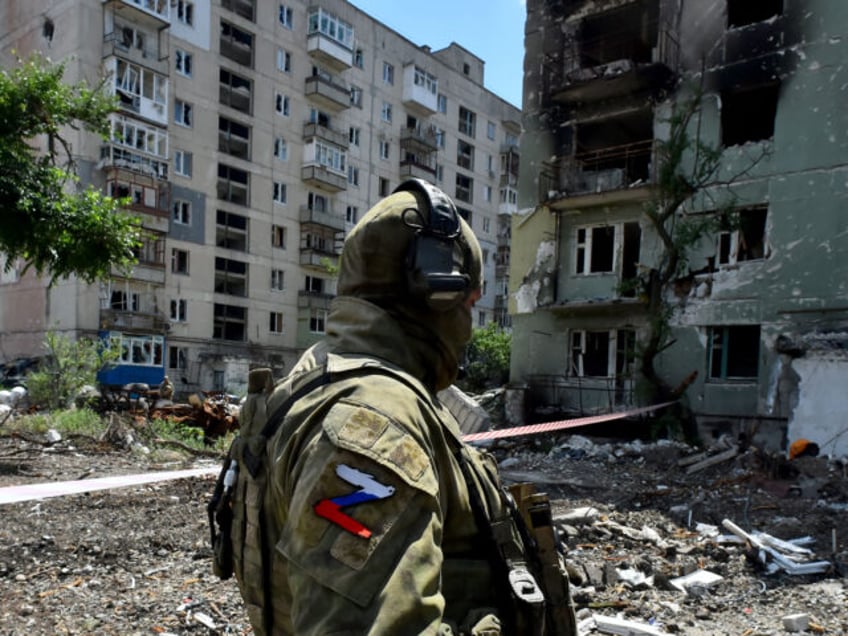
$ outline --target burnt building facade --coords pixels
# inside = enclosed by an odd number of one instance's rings
[[[809,437],[831,455],[848,452],[848,434],[840,414],[848,405],[839,388],[848,380],[847,220],[843,209],[848,191],[848,128],[841,102],[848,88],[844,28],[848,23],[848,7],[823,0],[623,0],[555,2],[528,0],[525,40],[524,127],[518,201],[520,212],[513,221],[510,302],[514,337],[511,380],[529,408],[544,407],[566,413],[596,412],[643,404],[638,360],[655,316],[637,286],[668,256],[648,212],[656,198],[664,155],[657,150],[667,140],[676,107],[697,95],[697,109],[686,130],[692,143],[680,164],[684,170],[699,164],[698,144],[719,153],[715,175],[679,207],[677,217],[709,219],[730,212],[731,225],[712,224],[710,231],[687,245],[685,266],[665,297],[672,343],[657,357],[657,371],[670,387],[695,378],[683,396],[705,436],[722,431],[752,431],[777,448],[788,438]]]

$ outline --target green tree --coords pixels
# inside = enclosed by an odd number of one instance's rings
[[[72,340],[67,336],[51,330],[47,332],[43,345],[46,355],[38,369],[27,376],[27,384],[28,396],[31,403],[51,410],[65,408],[84,385],[95,385],[97,372],[106,364],[117,359],[119,352],[103,346],[101,342],[85,338]]]
[[[124,201],[106,196],[91,186],[83,188],[76,173],[71,146],[66,138],[69,130],[87,130],[108,139],[110,132],[108,115],[117,108],[117,102],[99,87],[91,88],[84,82],[74,85],[63,84],[64,64],[53,64],[37,55],[9,70],[0,70],[0,251],[6,254],[6,268],[20,258],[39,275],[51,274],[51,282],[74,274],[88,282],[109,278],[113,266],[121,270],[128,270],[136,261],[132,250],[140,244],[140,221],[119,210]]]
[[[462,389],[472,392],[477,392],[503,385],[508,380],[510,359],[511,339],[511,334],[499,328],[496,323],[490,322],[487,326],[474,330],[466,351],[466,375],[460,383]]]

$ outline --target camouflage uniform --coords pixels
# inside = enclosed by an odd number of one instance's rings
[[[402,273],[408,231],[396,222],[402,209],[416,205],[412,194],[394,194],[372,209],[348,237],[340,266],[339,295],[332,302],[325,339],[307,352],[268,400],[269,415],[305,380],[330,373],[334,380],[296,400],[276,435],[266,445],[269,486],[264,497],[269,518],[239,522],[247,537],[234,537],[234,545],[255,543],[260,529],[271,538],[264,559],[274,561],[270,580],[261,585],[255,580],[262,570],[255,557],[236,555],[236,571],[255,631],[261,634],[500,634],[498,612],[503,610],[491,554],[475,519],[467,481],[473,481],[490,520],[508,518],[493,459],[461,444],[458,424],[434,395],[454,380],[461,349],[471,332],[470,307],[464,305],[436,315],[405,295]],[[481,273],[480,248],[463,221],[464,246],[473,264],[472,284],[479,289]],[[274,608],[263,616],[257,595],[263,586]],[[461,452],[467,459],[468,472],[463,476],[458,458]],[[521,542],[511,525],[514,545]]]

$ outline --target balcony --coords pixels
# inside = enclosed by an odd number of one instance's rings
[[[162,76],[169,75],[169,59],[167,53],[161,54],[158,47],[155,43],[147,43],[141,48],[131,42],[124,30],[120,29],[104,34],[102,57],[107,58],[113,56],[117,56],[133,63],[147,68]]]
[[[400,173],[401,177],[414,177],[423,179],[430,182],[434,182],[436,175],[436,168],[422,163],[418,160],[412,159],[408,159],[400,161]]]
[[[346,150],[349,146],[349,138],[348,134],[337,131],[328,126],[323,125],[311,122],[304,123],[303,134],[303,140],[306,141],[316,138],[330,143]]]
[[[314,75],[306,78],[305,87],[305,94],[307,98],[320,107],[334,113],[339,112],[350,107],[350,90],[343,85],[337,82],[331,77],[320,75]]]
[[[169,10],[170,4],[168,0],[103,0],[103,5],[113,11],[115,15],[125,18],[128,22],[137,22],[146,23],[158,28],[170,25],[170,15]]]
[[[331,302],[335,295],[303,290],[298,290],[298,308],[316,309],[323,310],[329,310]]]
[[[162,180],[166,180],[168,176],[168,165],[167,161],[155,159],[119,146],[109,144],[101,147],[100,160],[97,165],[97,169],[106,169],[110,168],[121,169]]]
[[[155,313],[148,313],[123,310],[109,309],[100,308],[100,326],[102,330],[121,330],[151,332],[163,332],[167,329],[168,321],[163,314]]]
[[[300,266],[318,270],[322,272],[327,272],[329,268],[337,268],[339,259],[338,253],[310,248],[301,248],[300,255]]]
[[[170,209],[170,182],[112,165],[103,167],[106,177],[106,183],[105,190],[108,195],[117,198],[129,198],[131,202],[124,208],[142,217],[143,226],[147,229],[159,232],[167,232],[169,227]]]
[[[222,0],[221,6],[251,22],[255,22],[255,0]]]
[[[239,64],[249,68],[253,68],[254,46],[254,35],[231,24],[221,21],[221,32],[219,42],[220,54],[225,57]]]
[[[346,47],[334,39],[320,32],[315,32],[307,35],[307,52],[316,62],[327,66],[338,72],[348,69],[352,67],[353,57],[352,50]]]
[[[345,229],[345,217],[328,211],[317,210],[306,205],[300,206],[300,222],[303,224],[309,224],[329,228],[342,233]]]
[[[435,127],[431,126],[418,126],[410,128],[405,126],[401,128],[400,141],[401,148],[418,152],[437,152],[438,146]]]
[[[334,192],[338,192],[347,189],[347,179],[346,175],[332,171],[321,165],[314,164],[312,165],[304,165],[301,170],[301,178],[305,184],[325,189]]]
[[[408,109],[424,116],[428,116],[437,112],[437,105],[438,83],[435,77],[421,68],[409,63],[403,70],[403,87],[402,100]]]
[[[623,198],[633,198],[627,194],[638,186],[648,186],[654,181],[651,170],[654,151],[654,141],[649,139],[637,142],[582,152],[572,157],[564,157],[558,162],[545,162],[539,177],[540,192],[539,196],[541,201],[550,201],[565,197],[575,197],[620,191]]]
[[[571,39],[563,55],[563,72],[555,71],[551,80],[553,101],[566,104],[595,102],[617,96],[635,94],[645,90],[659,91],[669,86],[673,81],[679,65],[679,44],[671,28],[659,28],[656,21],[645,23],[646,11],[640,4],[634,4],[586,19],[581,30],[583,36]]]

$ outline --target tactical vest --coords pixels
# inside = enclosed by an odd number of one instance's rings
[[[340,373],[331,373],[321,366],[301,375],[289,376],[277,390],[283,392],[283,402],[263,424],[255,418],[244,427],[230,448],[208,507],[214,555],[214,572],[224,580],[235,574],[252,624],[257,634],[275,634],[281,621],[274,615],[276,609],[286,605],[286,590],[277,589],[282,557],[273,547],[276,540],[270,514],[272,504],[268,484],[268,446],[294,403],[319,387],[350,378],[360,380],[373,372],[388,375],[415,391],[424,403],[434,409],[430,393],[414,378],[398,369],[385,366],[367,366]],[[459,440],[453,450],[466,484],[477,527],[486,541],[485,550],[496,578],[500,583],[498,594],[504,634],[576,634],[576,624],[568,593],[567,577],[562,569],[562,579],[555,582],[568,601],[565,614],[568,628],[556,627],[552,624],[550,602],[546,613],[545,596],[537,581],[551,587],[551,576],[534,557],[537,547],[511,503],[510,496],[501,489],[483,488],[480,479],[498,480],[496,475],[486,475],[485,468],[470,466],[473,460]],[[509,512],[502,518],[491,519],[486,510],[504,509]],[[484,501],[485,493],[498,492],[504,499],[498,502]]]

